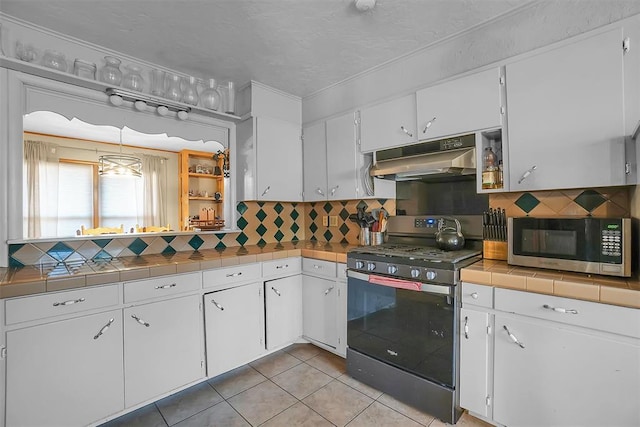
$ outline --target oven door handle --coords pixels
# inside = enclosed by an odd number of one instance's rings
[[[391,279],[384,276],[372,275],[351,270],[347,270],[347,277],[350,278],[364,281],[372,284],[416,291],[420,291],[425,292],[443,295],[452,296],[452,290],[450,286],[424,283],[398,279]]]

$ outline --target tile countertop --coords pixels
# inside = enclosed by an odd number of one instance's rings
[[[8,298],[116,282],[142,279],[170,274],[183,273],[257,262],[296,256],[301,256],[346,264],[346,254],[354,245],[313,241],[298,241],[259,246],[229,247],[221,250],[211,249],[189,252],[180,252],[164,255],[159,254],[117,258],[105,261],[89,261],[36,265],[14,268],[0,268],[0,298]]]
[[[504,261],[497,261],[484,259],[461,270],[461,281],[525,291],[598,302],[615,305],[636,308],[640,308],[640,281],[636,279],[620,278],[605,276],[563,272],[532,268],[518,267],[509,265]]]

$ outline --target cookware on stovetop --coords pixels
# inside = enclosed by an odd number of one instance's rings
[[[448,251],[458,250],[464,248],[465,239],[461,231],[461,226],[459,221],[455,218],[441,217],[438,222],[438,230],[435,234],[435,241],[438,248]],[[455,227],[446,224],[448,223],[455,222]]]

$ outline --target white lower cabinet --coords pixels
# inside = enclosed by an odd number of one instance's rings
[[[268,281],[264,282],[265,307],[266,319],[266,346],[267,350],[272,350],[295,342],[302,334],[302,296],[301,275],[296,275]]]
[[[640,426],[640,346],[614,337],[605,337],[591,334],[586,331],[574,331],[541,321],[510,316],[496,315],[494,397],[493,419],[499,423],[510,426],[534,425],[543,426],[577,425],[582,426]]]
[[[6,407],[6,426],[83,426],[124,410],[123,383],[123,334],[121,309],[14,330],[7,332]]]
[[[338,291],[336,281],[307,275],[302,275],[302,284],[303,320],[303,335],[307,338],[322,343],[331,347],[336,348],[337,344],[337,300]]]
[[[486,312],[462,308],[460,318],[460,405],[468,410],[487,418],[491,418],[490,394],[490,349],[492,344],[490,337],[492,316]]]
[[[204,370],[201,345],[202,323],[199,295],[190,295],[183,297],[145,304],[124,309],[124,353],[125,385],[125,402],[128,407],[175,389],[204,377]]]
[[[264,303],[262,282],[256,282],[210,293],[204,295],[205,329],[207,353],[207,376],[211,377],[233,369],[254,359],[264,352]]]

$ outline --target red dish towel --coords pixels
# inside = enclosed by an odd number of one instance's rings
[[[414,290],[421,291],[421,283],[398,279],[388,278],[389,277],[376,276],[370,275],[368,281],[371,283],[386,286],[403,289]]]

